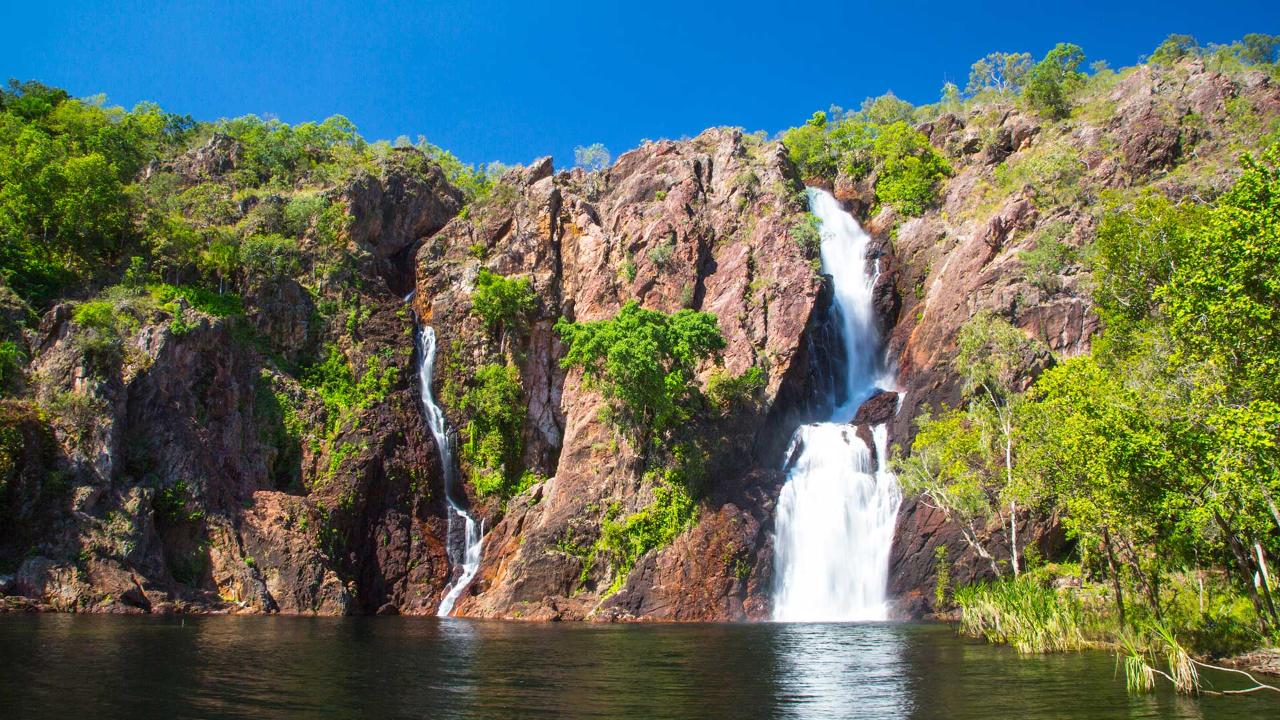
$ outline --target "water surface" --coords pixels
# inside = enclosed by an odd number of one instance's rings
[[[0,615],[0,710],[5,718],[850,718],[1280,718],[1280,702],[1267,698],[1179,698],[1167,693],[1142,697],[1128,696],[1110,655],[1095,652],[1020,659],[1012,650],[956,637],[947,626],[928,624],[731,624],[607,626],[507,623],[425,618],[148,617]]]

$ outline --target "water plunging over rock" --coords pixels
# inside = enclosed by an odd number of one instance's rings
[[[444,413],[435,402],[431,390],[436,350],[436,335],[433,327],[421,325],[418,336],[420,358],[419,377],[422,402],[428,424],[441,456],[445,493],[449,509],[446,543],[451,564],[456,567],[461,564],[461,573],[447,589],[437,611],[437,616],[446,617],[450,614],[457,599],[471,582],[479,568],[483,548],[482,528],[462,506],[455,496],[457,483]]]
[[[889,553],[901,494],[895,477],[873,462],[872,448],[850,425],[861,403],[881,390],[892,390],[892,378],[885,370],[872,300],[877,268],[865,257],[870,238],[830,193],[812,188],[808,192],[811,210],[820,219],[822,268],[831,275],[834,292],[833,307],[843,346],[841,382],[836,382],[831,421],[803,426],[793,436],[786,461],[789,472],[777,505],[773,618],[782,621],[871,621],[887,619],[886,591]],[[882,420],[871,432],[876,458],[887,457],[887,432]]]

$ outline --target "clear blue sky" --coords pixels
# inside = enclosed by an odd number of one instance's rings
[[[256,112],[292,123],[344,113],[371,139],[424,135],[468,161],[523,162],[548,153],[567,166],[575,145],[603,142],[616,154],[637,145],[642,138],[678,138],[717,124],[778,131],[833,103],[855,108],[864,97],[890,91],[916,103],[933,102],[945,80],[963,85],[971,61],[994,49],[1042,54],[1060,40],[1078,43],[1092,60],[1106,59],[1115,67],[1134,63],[1171,32],[1193,33],[1202,43],[1233,41],[1248,32],[1280,33],[1280,1],[1198,0],[1026,3],[953,0],[946,2],[717,2],[646,0],[622,10],[601,2],[246,2],[20,2],[6,0],[0,11],[0,76],[42,80],[83,96],[105,91],[112,102],[128,106],[145,99],[204,120]]]

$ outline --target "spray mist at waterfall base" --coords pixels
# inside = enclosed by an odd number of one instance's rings
[[[830,398],[834,410],[829,421],[799,427],[792,439],[785,465],[791,467],[777,505],[774,546],[776,570],[772,617],[779,621],[812,622],[875,621],[888,619],[887,585],[889,556],[901,493],[894,474],[875,468],[870,449],[849,424],[860,403],[879,389],[891,389],[893,379],[885,369],[872,299],[878,268],[866,255],[871,238],[828,192],[809,188],[810,208],[820,221],[822,270],[831,276],[834,293],[833,312],[843,349],[840,395]],[[887,431],[882,424],[872,430],[877,458],[887,458]]]

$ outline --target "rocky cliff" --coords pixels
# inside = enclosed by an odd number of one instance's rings
[[[978,311],[994,311],[1042,342],[1042,350],[1026,359],[1027,381],[1057,358],[1087,351],[1097,327],[1083,257],[1107,193],[1152,189],[1177,198],[1212,196],[1234,177],[1233,156],[1280,116],[1280,87],[1260,71],[1222,75],[1191,59],[1167,68],[1140,67],[1093,84],[1070,118],[1052,123],[1001,101],[935,116],[918,127],[955,168],[931,209],[909,218],[876,201],[873,178],[800,178],[781,143],[732,129],[713,129],[689,140],[647,143],[599,172],[556,171],[548,158],[507,172],[482,199],[467,205],[433,162],[409,148],[317,192],[341,217],[335,234],[318,215],[299,228],[298,255],[233,278],[242,304],[228,311],[192,299],[116,289],[110,322],[92,323],[80,303],[59,303],[34,324],[21,302],[0,293],[2,337],[17,339],[29,359],[0,408],[1,593],[56,610],[107,612],[234,611],[297,613],[433,613],[450,579],[442,467],[420,409],[415,323],[431,324],[439,338],[433,385],[458,445],[474,417],[460,400],[481,366],[511,361],[520,379],[520,464],[530,479],[510,498],[462,488],[486,532],[482,568],[455,610],[460,615],[531,619],[735,620],[768,618],[772,570],[771,528],[785,446],[797,424],[821,417],[832,356],[829,286],[797,227],[805,223],[804,181],[827,184],[873,235],[880,274],[875,295],[888,357],[896,368],[900,393],[872,398],[859,422],[889,422],[892,441],[907,448],[919,409],[960,399],[953,359],[957,330]],[[634,450],[601,416],[607,402],[575,372],[565,372],[555,321],[608,319],[630,300],[663,312],[689,308],[715,313],[727,344],[720,357],[699,368],[699,383],[759,368],[764,387],[725,411],[706,410],[689,430],[709,452],[695,522],[669,545],[647,552],[620,579],[588,552],[607,520],[639,511],[653,502],[655,489]],[[891,588],[904,614],[927,612],[935,548],[946,545],[961,583],[986,572],[934,509],[909,499],[901,511],[891,565]],[[534,306],[522,328],[495,332],[474,309],[474,292],[482,270],[529,281]],[[217,182],[242,162],[235,141],[219,136],[147,174],[190,187]],[[235,198],[229,222],[275,228],[289,199],[263,192]],[[1050,554],[1064,541],[1050,518],[1036,518],[1018,536]],[[1054,264],[1030,263],[1028,253],[1049,242],[1068,249]]]

